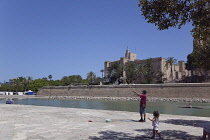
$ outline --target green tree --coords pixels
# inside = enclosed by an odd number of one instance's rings
[[[0,87],[0,91],[12,91],[11,86],[10,84],[6,83],[2,84]]]
[[[27,77],[27,82],[29,83],[33,81],[33,78],[30,76]]]
[[[166,65],[168,66],[169,65],[171,69],[171,75],[170,73],[171,77],[171,78],[173,82],[173,64],[174,66],[177,62],[176,58],[175,60],[174,57],[168,57],[166,61]]]
[[[146,71],[145,76],[147,80],[148,85],[149,84],[153,82],[153,76],[154,72],[152,64],[152,58],[148,58],[150,59],[146,59],[146,64],[145,65]]]
[[[166,74],[160,71],[158,71],[157,74],[157,78],[160,79],[161,84],[163,81],[163,76]],[[158,82],[159,82],[159,81],[158,80]]]
[[[47,81],[49,79],[47,77],[43,77],[42,79]]]
[[[104,71],[102,68],[100,71],[102,73],[102,77],[101,78],[105,77],[103,76],[104,72]]]
[[[27,90],[29,90],[29,87],[32,82],[33,82],[33,78],[30,76],[28,76],[26,81],[27,81],[26,91]]]
[[[6,83],[2,84],[1,89],[7,91],[11,91],[15,92],[24,91],[26,90],[28,86],[27,79],[24,77],[20,77],[16,78],[13,78],[10,83]]]
[[[75,82],[78,83],[82,83],[83,81],[82,77],[79,75],[75,75]]]
[[[61,77],[63,78],[60,80],[62,84],[62,86],[67,86],[71,83],[70,82],[67,76],[63,76],[65,77]]]
[[[28,88],[31,90],[36,92],[41,88],[45,86],[49,86],[49,85],[48,81],[47,81],[43,79],[37,79],[33,80],[31,84],[30,84]]]
[[[129,84],[134,82],[132,81],[135,81],[137,78],[135,71],[136,65],[135,63],[129,63],[125,65],[126,78],[126,82]]]
[[[143,78],[146,74],[147,76],[147,70],[145,66],[146,65],[141,64],[138,64],[135,66],[135,70],[136,76],[140,77],[138,76],[143,76]]]
[[[146,75],[147,71],[146,67],[142,64],[131,63],[127,63],[125,66],[126,78],[126,82],[128,83],[132,83],[136,81],[137,79],[138,78],[147,76]]]
[[[203,47],[198,47],[200,48],[193,52],[193,54],[195,59],[196,65],[204,71],[206,77],[208,76],[208,72],[210,69],[210,46],[201,46]]]
[[[96,77],[95,73],[91,71],[92,72],[87,73],[87,78],[86,79],[88,80],[90,84],[93,84],[95,79],[96,79]]]
[[[20,83],[24,83],[26,80],[27,79],[23,77],[19,77],[15,80],[18,81]]]
[[[53,86],[62,86],[62,84],[60,80],[52,80],[51,82],[50,80],[50,85]]]
[[[20,84],[14,86],[14,90],[12,91],[17,92],[21,92],[25,91],[24,86]]]
[[[112,63],[108,70],[109,74],[109,77],[112,83],[116,81],[118,79],[120,79],[120,77],[123,77],[123,72],[124,68],[123,65],[118,62],[113,62],[115,63]]]
[[[191,71],[191,76],[193,76],[193,70],[197,69],[198,67],[197,63],[196,62],[195,54],[193,53],[189,54],[187,57],[187,61],[185,65],[186,65],[186,69]]]
[[[73,83],[82,83],[83,80],[81,76],[79,75],[71,75],[73,76],[69,76],[68,79],[68,80],[70,84]]]
[[[187,23],[192,23],[190,24],[194,27],[191,32],[192,32],[193,37],[198,40],[202,40],[203,42],[204,43],[209,40],[210,32],[210,20],[210,1],[208,0],[139,0],[139,5],[138,5],[141,9],[143,17],[144,16],[148,23],[153,23],[156,27],[157,25],[159,30],[163,30],[167,29],[171,27],[176,27],[180,28]]]
[[[16,79],[17,83],[16,85],[18,85],[16,89],[18,90],[16,91],[25,91],[26,90],[28,85],[27,80],[25,77],[19,77]]]
[[[51,81],[52,79],[52,75],[49,75],[48,77]]]

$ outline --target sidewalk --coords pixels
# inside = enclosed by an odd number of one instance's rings
[[[13,105],[0,104],[0,139],[3,140],[89,140],[107,139],[114,140],[133,140],[137,139],[146,140],[152,135],[152,123],[148,120],[144,123],[136,121],[139,120],[139,116],[138,112],[128,112],[116,111],[96,110],[83,109],[69,108],[47,107],[41,106]],[[210,120],[210,118],[205,117],[183,116],[172,115],[168,115],[160,114],[160,131],[164,139],[191,139],[189,140],[199,139],[202,134],[202,124]],[[147,114],[148,117],[152,117],[152,114]],[[110,122],[106,122],[106,119],[110,119]],[[158,136],[155,138],[158,139]]]

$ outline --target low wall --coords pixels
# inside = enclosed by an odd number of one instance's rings
[[[106,86],[108,85],[98,86],[100,85],[90,86],[56,86],[44,87],[39,90],[37,94],[37,95],[48,96],[76,96],[107,97],[133,97],[137,96],[132,92],[134,88],[136,91],[141,93],[142,90],[147,90],[147,97],[158,98],[193,98],[206,99],[210,99],[210,83],[197,83],[183,84],[177,83],[179,84],[151,84],[129,85],[112,85]]]

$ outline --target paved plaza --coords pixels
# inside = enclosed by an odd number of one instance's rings
[[[74,108],[68,108],[50,107],[40,106],[18,105],[13,104],[9,105],[5,104],[0,104],[0,140],[89,140],[87,139],[94,140],[104,139],[107,140],[135,140],[137,139],[146,140],[150,138],[152,134],[152,125],[151,121],[147,120],[146,122],[136,122],[139,118],[139,114],[136,112],[110,111],[102,110],[78,109]],[[204,117],[184,116],[172,115],[168,115],[160,114],[160,131],[164,139],[181,139],[188,140],[199,139],[202,134],[202,126],[206,121],[210,121],[210,118]],[[148,117],[152,117],[152,114],[147,114]],[[110,122],[106,122],[106,119],[110,119]]]

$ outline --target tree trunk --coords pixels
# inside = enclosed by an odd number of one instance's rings
[[[173,83],[173,75],[172,64],[171,66],[171,77]]]

